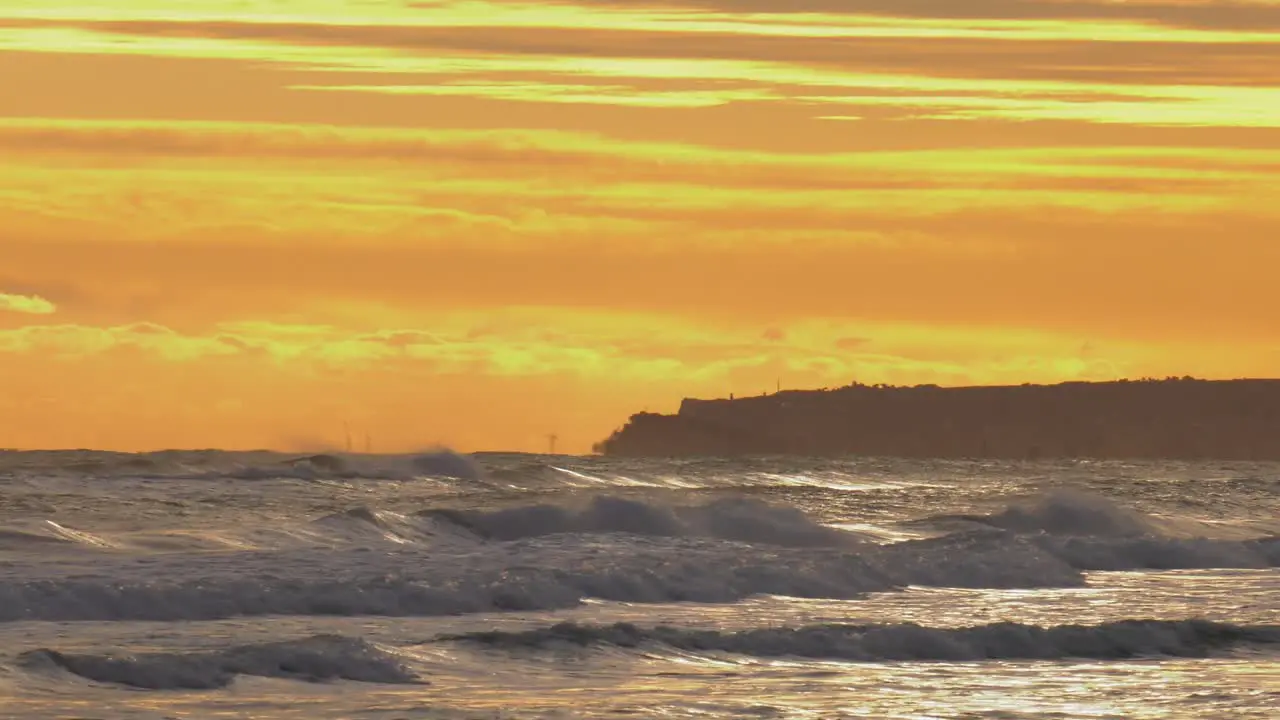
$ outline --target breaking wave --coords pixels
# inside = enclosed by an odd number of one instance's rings
[[[324,537],[342,544],[348,544],[371,540],[386,541],[396,545],[433,544],[443,541],[476,541],[474,535],[450,523],[435,521],[429,517],[358,507],[350,510],[331,514],[312,521],[307,529],[310,535]]]
[[[1076,568],[1091,571],[1202,569],[1210,568],[1260,568],[1280,566],[1280,537],[1266,537],[1243,540],[1215,539],[1196,535],[1194,531],[1206,529],[1193,524],[1176,523],[1128,509],[1106,498],[1075,491],[1058,490],[1033,498],[1013,503],[1001,511],[987,515],[941,515],[926,519],[925,524],[965,523],[982,531],[1025,538]]]
[[[569,536],[494,544],[419,547],[406,545],[402,551],[329,550],[240,556],[235,574],[220,574],[177,556],[151,567],[142,578],[99,561],[102,578],[0,579],[0,622],[104,620],[205,620],[258,615],[340,615],[429,616],[571,608],[590,598],[633,603],[729,603],[757,595],[846,599],[913,586],[994,589],[1084,586],[1086,570],[1112,570],[1269,567],[1280,564],[1280,540],[1251,543],[1201,541],[1022,538],[1002,533],[973,533],[886,545],[863,544],[853,549],[747,546],[713,539]],[[390,527],[382,532],[408,533]]]
[[[565,645],[588,646],[607,645],[628,648],[656,645],[687,652],[719,652],[769,658],[788,656],[861,662],[894,661],[945,661],[1085,659],[1112,660],[1143,657],[1200,657],[1242,646],[1280,647],[1280,626],[1242,626],[1198,620],[1178,621],[1130,620],[1091,626],[1060,626],[1045,628],[1011,622],[956,629],[936,629],[913,624],[871,626],[857,625],[817,625],[794,628],[755,629],[736,632],[688,629],[666,626],[644,628],[627,623],[602,626],[568,623],[522,632],[494,631],[445,636],[439,640],[461,642],[502,649],[541,649]]]
[[[245,675],[315,682],[339,680],[388,684],[418,683],[422,681],[393,655],[361,640],[331,635],[321,635],[302,640],[243,646],[201,653],[152,653],[120,656],[85,654],[68,654],[46,649],[30,651],[19,656],[19,665],[30,671],[61,670],[92,681],[155,690],[199,690],[223,688],[231,684],[237,676]]]
[[[446,519],[484,538],[505,541],[567,533],[586,534],[620,533],[673,537],[707,537],[741,542],[794,547],[836,547],[854,544],[864,539],[856,534],[822,525],[796,508],[772,505],[750,498],[727,498],[700,505],[668,506],[615,496],[595,496],[579,507],[544,504],[491,511],[465,510],[427,510],[422,515]]]
[[[261,549],[161,553],[142,563],[126,552],[102,552],[72,573],[46,572],[41,563],[14,561],[0,580],[0,622],[106,620],[204,620],[263,615],[336,615],[429,616],[570,608],[590,598],[633,603],[729,603],[757,595],[844,599],[915,586],[990,589],[1084,586],[1086,571],[1280,567],[1280,538],[1233,540],[1165,536],[1149,529],[1148,518],[1097,499],[1058,495],[1000,510],[965,530],[930,538],[883,544],[824,525],[795,508],[739,497],[695,505],[669,505],[610,496],[582,499],[578,505],[534,504],[499,510],[432,510],[398,513],[360,507],[280,529],[287,543]],[[0,548],[63,547],[108,540],[46,522],[36,527],[0,531]]]
[[[856,535],[823,527],[794,509],[739,499],[694,506],[669,507],[613,498],[597,498],[579,509],[541,505],[492,512],[431,510],[417,515],[358,509],[314,520],[307,530],[327,543],[321,546],[199,555],[180,553],[158,556],[140,566],[125,556],[97,555],[93,573],[41,578],[38,566],[0,578],[0,622],[31,620],[202,620],[265,615],[347,615],[428,616],[570,608],[590,598],[633,603],[729,603],[756,595],[843,599],[915,586],[987,589],[1083,586],[1086,571],[1159,569],[1258,568],[1280,566],[1280,537],[1242,541],[1127,534],[1082,535],[1016,532],[994,527],[890,544],[864,542]],[[31,542],[25,535],[10,541]]]
[[[915,585],[991,588],[1070,587],[1083,585],[1083,574],[1034,544],[1016,539],[969,537],[948,542],[867,547],[863,552],[821,548],[745,547],[741,544],[705,539],[614,536],[542,538],[514,543],[471,545],[459,549],[406,547],[402,552],[326,551],[224,555],[237,569],[234,574],[217,574],[216,567],[175,556],[148,567],[141,579],[134,570],[99,561],[100,578],[0,579],[0,622],[31,620],[207,620],[250,615],[349,615],[428,616],[515,610],[544,610],[574,607],[589,598],[638,603],[729,603],[755,595],[843,599]]]
[[[986,516],[974,515],[942,516],[949,518],[969,521],[1019,533],[1036,533],[1117,537],[1126,537],[1161,534],[1160,526],[1150,516],[1122,507],[1109,499],[1076,491],[1058,489],[1028,500],[1012,503],[1003,511]]]

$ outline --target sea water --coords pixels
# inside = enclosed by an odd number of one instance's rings
[[[266,453],[176,452],[141,455],[0,452],[0,718],[196,718],[1274,718],[1280,705],[1280,465],[1239,463],[973,462],[800,458],[649,460],[517,455],[289,456]]]

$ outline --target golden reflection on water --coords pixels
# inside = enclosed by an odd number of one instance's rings
[[[127,705],[133,711],[172,717],[360,717],[364,718],[589,717],[713,717],[918,719],[923,718],[1057,718],[1149,720],[1220,718],[1265,720],[1280,694],[1280,662],[1262,659],[1107,662],[1027,662],[854,664],[837,662],[751,661],[719,658],[617,657],[588,668],[570,664],[553,673],[541,658],[489,666],[487,671],[460,658],[453,674],[432,676],[430,687],[399,688],[348,684],[313,685],[249,678],[223,692],[150,694],[103,689],[84,701],[49,703],[50,698],[28,698],[5,705],[25,717],[60,717]]]

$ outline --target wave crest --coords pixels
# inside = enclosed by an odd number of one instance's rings
[[[243,646],[203,653],[152,653],[124,656],[63,653],[46,649],[25,652],[19,658],[19,664],[30,671],[58,669],[89,680],[152,690],[197,690],[222,688],[231,684],[238,675],[246,675],[316,682],[339,680],[389,684],[401,684],[421,682],[395,656],[362,640],[330,635],[320,635],[302,640]]]
[[[1031,659],[1121,659],[1152,656],[1199,657],[1240,646],[1280,646],[1280,626],[1242,626],[1198,620],[1176,621],[1128,620],[1094,626],[1060,626],[1045,628],[1011,622],[956,629],[929,628],[914,624],[870,626],[860,625],[816,625],[797,628],[774,628],[729,632],[660,626],[646,629],[625,622],[606,626],[566,623],[522,632],[494,631],[445,636],[439,640],[472,643],[495,649],[542,649],[566,644],[580,646],[609,645],[630,648],[653,644],[690,652],[721,652],[759,657],[798,657],[866,662],[885,661],[965,661]]]
[[[1042,534],[1076,536],[1131,537],[1160,534],[1160,525],[1151,517],[1124,507],[1107,498],[1074,490],[1056,489],[1038,496],[1013,502],[1001,511],[989,514],[951,514],[934,516],[923,520],[923,524],[952,524],[957,522],[999,529],[1022,534]]]
[[[838,530],[818,523],[797,508],[773,505],[749,498],[725,498],[701,505],[670,506],[621,497],[604,495],[591,497],[582,507],[545,504],[517,507],[493,511],[465,510],[426,510],[420,514],[448,520],[486,539],[506,541],[560,534],[594,534],[617,533],[671,537],[702,537],[788,547],[839,547],[854,544],[864,539],[854,533]]]
[[[587,542],[580,538],[546,538],[500,544],[469,544],[457,548],[405,546],[394,552],[372,553],[358,549],[239,555],[236,575],[212,574],[207,566],[174,555],[127,580],[128,568],[99,563],[100,578],[0,579],[0,622],[31,620],[203,620],[252,615],[348,615],[427,616],[514,610],[546,610],[573,607],[588,598],[641,603],[694,602],[727,603],[758,595],[843,599],[914,585],[973,587],[1070,587],[1084,584],[1080,572],[1036,545],[1016,538],[964,538],[939,544],[865,545],[858,549],[755,547],[746,552],[741,544],[705,539],[610,536]],[[280,577],[280,567],[293,569]]]

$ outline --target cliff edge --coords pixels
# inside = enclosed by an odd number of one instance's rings
[[[1280,380],[1205,381],[1188,378],[1153,380],[1011,386],[942,388],[937,386],[900,387],[853,385],[832,390],[796,391],[726,400],[684,400],[677,415],[637,414],[595,449],[610,456],[728,456],[784,454],[1013,459],[1051,458],[1280,460]]]

